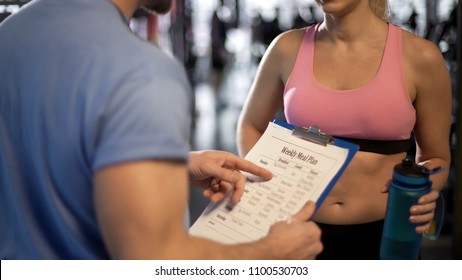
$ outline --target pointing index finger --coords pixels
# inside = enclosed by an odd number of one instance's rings
[[[234,169],[237,169],[242,171],[247,172],[260,177],[265,180],[268,180],[272,178],[272,173],[268,170],[253,163],[241,157],[237,156],[231,156],[233,157],[229,159],[229,163],[232,163]]]

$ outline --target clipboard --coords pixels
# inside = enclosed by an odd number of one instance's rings
[[[312,126],[308,128],[300,127],[275,119],[273,123],[286,128],[292,130],[295,137],[299,137],[304,139],[324,146],[329,145],[335,145],[339,147],[344,148],[348,150],[348,155],[343,165],[339,170],[337,174],[333,177],[330,183],[326,188],[326,190],[317,201],[317,209],[322,203],[343,173],[346,168],[349,164],[358,150],[359,150],[359,145],[334,137],[322,132],[318,126]]]
[[[360,147],[356,145],[330,136],[322,132],[318,127],[302,128],[276,120],[269,123],[266,130],[245,158],[273,172],[273,178],[267,182],[251,174],[246,174],[247,180],[244,190],[244,194],[236,205],[231,205],[229,196],[219,203],[210,203],[189,230],[190,235],[206,238],[227,244],[234,244],[255,241],[265,236],[273,223],[286,219],[298,211],[309,200],[315,201],[318,209]]]

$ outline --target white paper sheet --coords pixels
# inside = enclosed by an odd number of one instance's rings
[[[285,219],[299,210],[309,200],[317,201],[347,159],[348,149],[331,145],[323,146],[292,136],[292,131],[273,123],[269,123],[268,128],[257,143],[245,158],[270,170],[273,174],[273,179],[264,182],[258,177],[246,174],[247,178],[244,194],[238,204],[232,208],[228,198],[220,203],[207,205],[208,206],[190,229],[190,234],[207,238],[223,243],[230,244],[247,242],[257,240],[265,236],[271,225],[280,220]]]

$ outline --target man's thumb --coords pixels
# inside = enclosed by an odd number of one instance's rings
[[[295,214],[292,217],[293,220],[303,221],[307,221],[310,220],[316,208],[316,204],[312,201],[310,200]]]

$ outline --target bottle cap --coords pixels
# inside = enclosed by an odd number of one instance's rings
[[[418,178],[427,177],[430,175],[429,170],[425,167],[424,166],[415,164],[413,161],[408,158],[404,159],[403,159],[401,163],[396,165],[394,169],[395,171],[396,172],[404,176],[415,178]]]
[[[402,182],[409,184],[424,184],[428,182],[430,175],[438,173],[442,171],[442,167],[438,167],[430,170],[424,166],[416,164],[410,158],[404,158],[402,162],[394,167],[395,174],[395,178]]]

